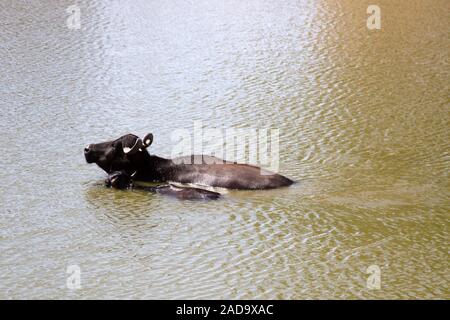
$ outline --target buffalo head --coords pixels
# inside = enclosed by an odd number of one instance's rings
[[[108,173],[111,173],[115,171],[122,171],[132,175],[138,169],[145,165],[150,156],[146,149],[153,142],[153,135],[149,132],[142,141],[138,136],[131,134],[125,135],[115,140],[94,144],[90,144],[84,148],[84,153],[87,163],[96,163],[101,168]]]

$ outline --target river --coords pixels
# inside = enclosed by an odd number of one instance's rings
[[[449,298],[450,140],[449,94],[450,90],[449,50],[450,6],[449,0],[379,0],[381,29],[368,30],[366,22],[371,1],[286,0],[210,1],[28,1],[6,0],[0,1],[0,156],[0,299],[55,299],[128,298],[207,299],[374,299]],[[208,202],[182,201],[140,191],[118,191],[103,187],[104,174],[97,166],[86,164],[82,151],[86,144],[113,139],[125,133],[155,134],[150,152],[168,158],[175,143],[170,137],[175,129],[192,129],[196,120],[208,128],[279,129],[279,172],[297,181],[292,187],[268,191],[228,191],[221,200]],[[74,3],[80,11],[80,29],[66,22],[72,13],[65,10]],[[79,289],[68,286],[72,265],[79,269]]]

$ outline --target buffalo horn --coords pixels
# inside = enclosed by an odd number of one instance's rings
[[[134,145],[130,148],[127,147],[123,148],[123,152],[128,155],[130,155],[134,154],[140,150],[144,147],[141,139],[139,138],[138,137]]]

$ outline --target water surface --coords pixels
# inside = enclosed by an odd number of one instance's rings
[[[0,129],[2,140],[0,147],[0,298],[248,298],[271,299],[356,298],[449,298],[449,97],[450,87],[449,52],[450,8],[448,0],[377,1],[382,13],[382,30],[367,30],[366,23],[368,1],[331,1],[321,0],[281,1],[76,1],[81,10],[81,30],[69,30],[66,25],[68,1],[11,1],[0,1]],[[116,191],[102,187],[104,173],[94,165],[86,165],[82,152],[84,145],[117,137],[128,132],[144,135],[150,131],[156,136],[150,152],[169,157],[174,144],[169,135],[177,128],[191,129],[196,119],[209,128],[280,128],[280,172],[300,182],[287,189],[256,192],[228,192],[221,201],[203,202],[180,201],[137,191]],[[66,287],[68,265],[81,267],[81,290],[72,290]],[[381,269],[381,289],[372,291],[366,286],[368,266],[375,265]]]

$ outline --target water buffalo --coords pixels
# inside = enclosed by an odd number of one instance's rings
[[[138,136],[131,134],[125,135],[115,140],[89,145],[84,149],[85,158],[88,163],[95,163],[107,173],[121,172],[124,176],[120,178],[126,180],[128,176],[137,181],[156,182],[173,182],[202,185],[232,189],[252,190],[277,188],[291,185],[293,181],[277,173],[263,174],[261,168],[247,164],[229,163],[217,158],[208,156],[192,156],[168,159],[149,154],[147,148],[153,143],[153,135],[149,132],[142,141]]]

